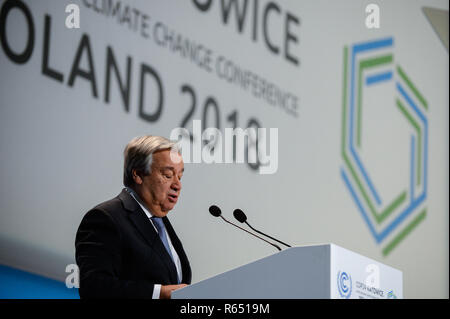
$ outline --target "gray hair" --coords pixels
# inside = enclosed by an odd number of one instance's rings
[[[135,137],[126,145],[124,152],[124,168],[123,181],[124,185],[129,187],[134,185],[134,181],[132,171],[135,170],[142,174],[147,175],[151,173],[152,156],[156,151],[163,150],[175,150],[180,152],[179,146],[177,143],[160,136],[155,136],[147,135],[145,136]]]

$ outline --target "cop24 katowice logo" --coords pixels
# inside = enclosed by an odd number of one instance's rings
[[[341,149],[342,163],[340,171],[344,183],[377,244],[383,244],[382,255],[386,256],[426,217],[428,142],[428,103],[418,88],[400,65],[395,63],[393,51],[394,39],[390,37],[381,39],[344,46],[344,60],[342,110],[342,132]],[[393,96],[389,106],[395,108],[401,123],[395,129],[399,130],[399,127],[407,127],[409,139],[403,142],[404,149],[409,149],[409,153],[403,157],[408,160],[403,165],[409,172],[409,179],[395,194],[390,190],[389,199],[381,197],[379,191],[384,185],[375,185],[373,177],[378,177],[361,155],[362,145],[369,149],[372,145],[361,136],[364,122],[361,115],[365,105],[365,98],[372,89],[380,90],[380,87],[387,88],[384,92],[376,91],[379,97]],[[383,114],[378,114],[369,121],[379,121],[375,124],[383,129]],[[391,155],[387,152],[375,156],[386,156]],[[372,114],[379,110],[371,110]]]
[[[344,272],[339,271],[337,277],[337,285],[338,291],[341,297],[346,299],[350,298],[352,290],[352,281],[351,276]]]

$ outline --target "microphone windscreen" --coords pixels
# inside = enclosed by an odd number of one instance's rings
[[[234,216],[236,220],[237,220],[242,223],[244,223],[245,222],[247,218],[245,214],[242,210],[238,209],[235,209],[233,213]]]
[[[218,217],[221,215],[221,211],[220,208],[214,205],[213,205],[209,207],[209,211],[213,216]]]

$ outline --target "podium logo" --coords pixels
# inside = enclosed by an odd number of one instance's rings
[[[337,277],[337,285],[340,296],[347,299],[350,298],[352,290],[352,281],[351,276],[344,272],[339,271]]]
[[[387,295],[387,299],[397,299],[397,297],[394,293],[393,290],[390,290]]]
[[[376,243],[382,246],[382,254],[387,257],[424,219],[426,215],[428,143],[428,122],[427,117],[428,103],[415,83],[401,66],[394,62],[394,39],[391,37],[377,40],[344,46],[343,75],[342,125],[341,155],[343,160],[340,172],[345,185]]]

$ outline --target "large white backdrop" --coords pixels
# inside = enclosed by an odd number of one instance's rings
[[[274,253],[274,248],[261,242],[209,215],[208,208],[212,203],[221,206],[224,216],[231,218],[234,208],[242,208],[253,226],[294,245],[331,242],[403,271],[405,297],[448,297],[449,208],[448,201],[448,127],[448,53],[422,12],[423,5],[448,10],[448,1],[380,1],[380,28],[366,28],[366,1],[136,1],[38,1],[6,10],[9,1],[1,1],[0,5],[7,14],[3,17],[0,54],[0,140],[1,152],[0,177],[0,263],[63,280],[66,265],[74,262],[74,239],[81,217],[92,207],[117,195],[122,189],[123,150],[127,142],[135,136],[147,134],[168,136],[173,128],[183,126],[191,130],[193,119],[206,121],[206,125],[219,128],[256,126],[278,129],[278,171],[271,175],[261,175],[247,164],[186,164],[181,198],[169,217],[180,237],[191,262],[195,282]],[[384,39],[388,45],[375,54],[389,54],[393,60],[378,69],[387,79],[372,77],[362,84],[364,94],[359,124],[361,145],[356,147],[368,177],[363,174],[355,159],[347,166],[342,150],[348,134],[352,76],[350,70],[355,46]],[[401,191],[405,191],[405,206],[421,193],[425,194],[412,212],[399,221],[402,206],[378,224],[364,217],[369,207],[358,207],[358,187],[350,166],[360,170],[361,182],[369,180],[376,186],[367,188],[369,196],[378,196],[377,211],[384,209]],[[428,105],[421,109],[427,124],[423,124],[423,116],[410,120],[396,103],[397,82],[407,83],[398,70],[398,65]],[[80,29],[67,29],[65,8],[70,3],[78,4],[80,11]],[[246,86],[224,73],[238,69],[250,72],[250,83]],[[183,51],[187,44],[196,52]],[[388,233],[384,232],[385,225],[393,225]],[[260,91],[263,82],[267,91]],[[280,103],[279,95],[287,100]]]

